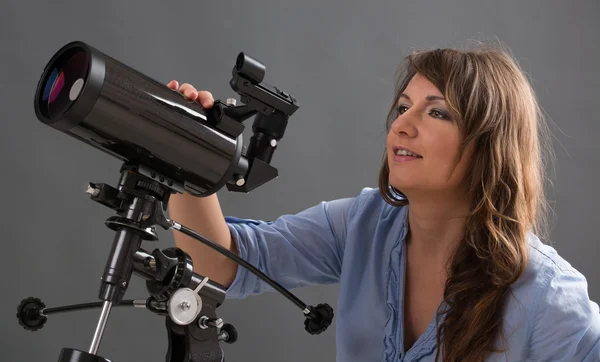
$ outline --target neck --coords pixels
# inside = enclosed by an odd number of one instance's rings
[[[464,230],[469,209],[469,204],[464,196],[449,197],[447,194],[441,197],[409,197],[408,213],[409,233],[407,244],[412,251],[427,257],[432,257],[442,260],[447,260],[454,248],[462,239],[464,235]]]

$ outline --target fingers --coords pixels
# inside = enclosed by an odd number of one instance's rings
[[[199,93],[198,91],[197,101],[199,101],[205,108],[209,108],[213,106],[214,104],[214,100],[212,94],[208,91],[200,91]]]
[[[179,87],[179,83],[175,80],[171,80],[167,85],[170,89],[175,90],[177,90]]]
[[[180,86],[176,80],[172,80],[166,85],[171,89],[177,91],[183,95],[186,99],[199,102],[203,107],[208,108],[212,107],[214,104],[214,99],[212,95],[209,91],[197,91],[195,87],[188,83],[184,83]]]
[[[179,92],[184,95],[187,99],[192,100],[192,101],[197,99],[198,93],[196,89],[190,84],[188,83],[183,83],[179,89]]]

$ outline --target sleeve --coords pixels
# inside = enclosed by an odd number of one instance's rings
[[[319,203],[296,214],[283,215],[272,221],[264,221],[226,216],[226,221],[239,252],[239,256],[287,289],[291,289],[318,284],[330,284],[338,282],[340,277],[348,219],[357,202],[357,198],[347,198]],[[238,266],[236,277],[227,291],[227,298],[241,299],[273,290],[271,286],[242,266]]]
[[[578,361],[585,362],[600,361],[600,314],[598,304],[589,299],[587,282],[584,276],[573,268],[563,270],[558,270],[548,277],[545,291],[541,294],[536,313],[532,333],[530,356],[531,360],[542,361]]]

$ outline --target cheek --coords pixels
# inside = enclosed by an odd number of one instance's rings
[[[459,171],[463,172],[463,160],[459,162],[458,158],[459,154],[460,140],[441,136],[434,138],[427,148],[428,152],[428,161],[427,163],[428,173],[435,174],[446,180],[453,181],[457,176],[462,179],[462,175],[458,175]]]
[[[449,139],[448,137],[439,136],[431,139],[427,148],[430,159],[434,160],[438,167],[442,165],[450,164],[454,162],[458,154],[458,142],[453,139]]]
[[[385,150],[387,157],[388,167],[393,161],[393,156],[391,148],[390,136],[389,133],[386,139],[386,143],[385,145],[386,149]]]

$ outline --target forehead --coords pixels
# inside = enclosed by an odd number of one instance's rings
[[[415,97],[420,98],[424,98],[428,96],[437,96],[441,97],[443,96],[440,90],[430,81],[423,75],[417,72],[411,79],[403,93],[411,98]]]

